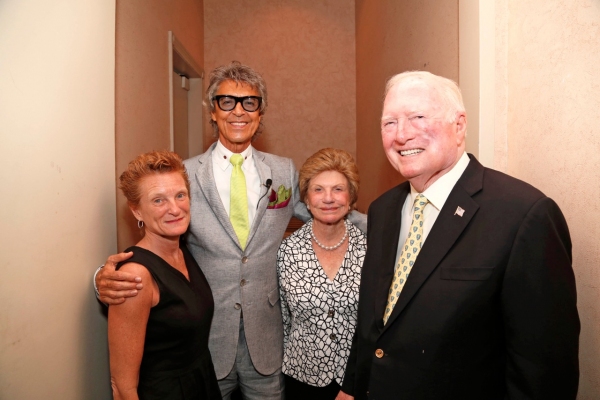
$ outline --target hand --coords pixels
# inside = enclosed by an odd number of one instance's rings
[[[115,270],[116,264],[129,258],[133,255],[132,251],[128,253],[120,253],[116,255],[111,255],[105,263],[105,265],[96,276],[95,282],[100,294],[99,300],[106,304],[113,305],[123,303],[127,297],[132,297],[137,295],[139,290],[143,288],[141,277],[133,275],[129,273]]]
[[[344,392],[340,390],[340,391],[336,397],[335,400],[354,400],[354,397],[350,395],[349,395]]]

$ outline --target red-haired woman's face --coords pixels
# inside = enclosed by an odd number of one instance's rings
[[[132,212],[137,219],[144,222],[146,235],[155,235],[168,238],[179,236],[186,232],[190,222],[190,197],[184,180],[179,172],[169,172],[149,175],[142,179],[139,187],[141,195],[139,203],[136,207],[132,207]]]

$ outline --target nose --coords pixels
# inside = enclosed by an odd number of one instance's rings
[[[323,197],[323,202],[328,203],[333,201],[333,195],[331,190],[324,190]]]
[[[237,116],[239,116],[243,115],[246,111],[243,109],[241,101],[236,103],[235,107],[232,111],[233,114]]]
[[[398,143],[403,144],[414,138],[415,134],[415,129],[411,124],[408,118],[399,118],[395,134],[395,139]]]
[[[181,208],[180,207],[174,199],[170,199],[168,202],[168,206],[169,206],[168,210],[171,215],[177,215],[181,212]]]

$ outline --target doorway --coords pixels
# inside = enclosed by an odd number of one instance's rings
[[[186,159],[203,153],[202,110],[202,90],[203,70],[196,64],[183,45],[177,40],[172,31],[169,31],[169,76],[170,98],[170,149]]]

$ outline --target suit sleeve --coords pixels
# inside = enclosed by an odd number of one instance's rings
[[[354,224],[360,231],[366,234],[367,230],[367,215],[354,210],[348,216],[348,220]]]
[[[299,219],[304,222],[306,222],[311,219],[311,215],[307,209],[305,203],[302,202],[300,198],[299,182],[298,173],[294,165],[292,160],[290,158],[290,166],[292,186],[292,193],[293,211],[293,216]]]
[[[354,385],[356,369],[357,355],[357,346],[358,328],[354,333],[350,352],[345,371],[344,378],[341,389],[344,393],[354,396]]]
[[[291,328],[291,318],[289,309],[287,301],[287,294],[284,289],[282,283],[285,278],[286,254],[283,245],[279,249],[277,259],[277,273],[279,285],[280,301],[282,315],[283,327],[283,344],[285,348],[289,339],[289,335]]]
[[[355,395],[355,381],[358,357],[359,337],[359,333],[361,329],[361,322],[364,324],[369,322],[363,320],[361,317],[362,312],[360,298],[359,301],[359,306],[357,324],[353,338],[349,356],[347,363],[343,382],[341,388],[343,392],[353,396]],[[367,227],[366,220],[363,232],[366,231],[367,239],[367,250],[369,247],[370,229],[372,225],[370,223]],[[369,215],[359,214],[365,216],[367,220],[371,220],[371,208],[369,208]],[[370,295],[364,293],[363,290],[364,286],[362,284],[361,287],[360,296]],[[361,275],[361,281],[362,279],[362,273],[364,273],[364,263]]]
[[[576,303],[576,290],[574,274],[572,269],[571,244],[568,228],[563,215],[555,202],[548,198],[543,198],[534,204],[520,227],[511,251],[504,278],[501,300],[506,342],[506,383],[509,399],[548,399],[553,398],[567,400],[576,398],[579,377],[578,358],[578,345],[580,325]]]

